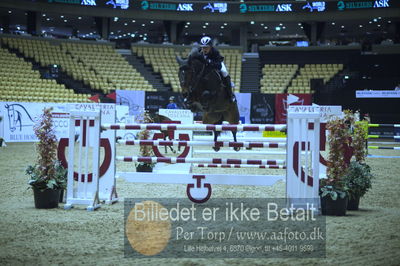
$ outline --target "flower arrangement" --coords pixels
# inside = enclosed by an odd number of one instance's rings
[[[354,126],[354,130],[352,134],[352,138],[353,140],[352,145],[355,161],[352,161],[346,171],[346,173],[343,178],[345,184],[349,195],[349,197],[352,203],[350,209],[357,210],[360,197],[364,196],[366,192],[370,189],[373,177],[370,166],[366,164],[366,156],[367,154],[366,143],[368,136],[368,120],[363,120],[361,121],[355,121]]]
[[[140,146],[140,150],[139,150],[141,158],[142,157],[150,157],[154,155],[153,151],[151,146],[145,145],[144,146]],[[149,113],[145,111],[142,116],[137,119],[137,122],[144,123],[153,123],[153,121],[151,118]],[[137,170],[142,169],[150,169],[154,167],[155,163],[151,163],[137,162],[136,165]],[[138,134],[137,138],[141,140],[146,140],[150,138],[150,131],[146,129],[142,130]]]
[[[345,174],[350,162],[351,154],[352,156],[351,145],[352,140],[351,137],[351,131],[354,118],[349,111],[345,111],[345,115],[343,118],[335,117],[328,121],[326,127],[329,131],[328,141],[329,145],[329,152],[327,166],[327,179],[321,179],[320,184],[320,196],[322,197],[330,196],[333,201],[339,198],[345,198],[347,195],[346,186],[342,179]]]
[[[36,145],[37,154],[37,164],[28,166],[25,173],[31,177],[28,183],[31,187],[42,190],[51,189],[65,189],[67,181],[67,169],[64,168],[56,158],[57,154],[57,139],[54,132],[51,112],[52,108],[43,109],[43,113],[34,127],[34,131],[39,141]]]

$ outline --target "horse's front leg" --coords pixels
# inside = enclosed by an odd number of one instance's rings
[[[236,131],[232,131],[232,135],[233,135],[234,142],[237,142],[237,135],[236,137],[237,133]],[[240,149],[240,147],[234,147],[235,152],[236,151],[239,151]]]
[[[220,132],[218,131],[214,131],[214,141],[215,143],[213,147],[214,151],[218,152],[220,149],[221,148],[215,145],[217,141],[218,137],[220,134]]]

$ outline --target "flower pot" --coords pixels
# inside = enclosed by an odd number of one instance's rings
[[[352,196],[348,201],[347,210],[358,210],[359,208],[359,206],[360,196]]]
[[[139,164],[136,168],[136,172],[152,172],[152,167],[150,165],[144,164]]]
[[[321,209],[322,215],[339,216],[345,216],[347,208],[348,200],[347,195],[344,199],[339,197],[335,200],[332,200],[331,196],[321,197]]]
[[[59,203],[63,203],[64,201],[64,196],[65,190],[64,189],[60,189],[60,192]]]
[[[60,198],[60,190],[58,189],[49,189],[41,190],[35,187],[33,187],[34,196],[35,208],[41,209],[58,208],[58,206]]]

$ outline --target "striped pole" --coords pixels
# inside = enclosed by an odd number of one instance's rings
[[[271,142],[241,142],[219,141],[216,142],[212,141],[176,141],[154,140],[118,140],[117,142],[120,144],[129,145],[152,146],[182,146],[186,147],[191,146],[191,147],[196,146],[222,147],[235,147],[256,148],[286,148],[286,143],[279,142],[275,143]]]
[[[400,124],[368,124],[369,127],[400,127]]]
[[[103,130],[158,130],[182,130],[205,131],[280,131],[286,129],[286,125],[277,125],[273,124],[261,125],[254,124],[250,125],[232,125],[228,124],[222,125],[198,124],[103,124],[102,127]]]
[[[387,149],[400,150],[400,147],[393,147],[377,146],[368,146],[369,149]]]
[[[388,135],[368,135],[368,139],[379,138],[394,139],[400,139],[400,136]]]
[[[132,162],[155,163],[172,163],[170,164],[179,163],[195,163],[218,164],[239,164],[262,165],[282,165],[287,162],[284,160],[277,160],[255,159],[236,159],[214,158],[190,158],[168,157],[145,157],[131,156],[133,157],[125,156],[116,156],[116,161]]]
[[[286,166],[282,165],[252,165],[242,164],[244,165],[238,164],[193,164],[194,167],[207,168],[250,168],[269,169],[286,169]]]

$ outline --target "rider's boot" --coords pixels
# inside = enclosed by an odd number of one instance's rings
[[[223,79],[223,84],[225,88],[226,94],[228,99],[233,102],[235,100],[235,96],[232,91],[232,84],[231,79],[229,75],[228,75],[224,78]]]

